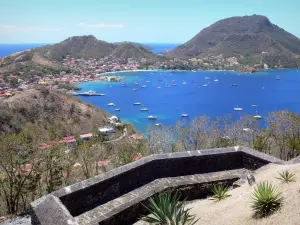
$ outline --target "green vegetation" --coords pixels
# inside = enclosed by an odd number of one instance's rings
[[[80,90],[82,89],[73,84],[58,84],[58,87],[62,89],[71,90]]]
[[[180,202],[180,196],[176,193],[172,195],[170,191],[165,193],[161,193],[154,197],[149,199],[149,207],[144,206],[149,210],[150,215],[143,217],[142,216],[142,220],[151,224],[164,225],[191,225],[196,224],[197,221],[195,216],[190,214],[190,209],[184,208],[185,200]]]
[[[283,171],[279,173],[279,177],[277,179],[281,180],[286,183],[293,182],[295,182],[296,181],[295,176],[295,174],[288,171],[288,170],[284,170],[286,171]]]
[[[213,192],[213,196],[210,198],[213,200],[217,202],[218,202],[227,198],[231,195],[228,194],[228,187],[224,184],[214,184],[213,186],[212,184],[211,191]]]
[[[260,217],[265,217],[271,214],[280,208],[283,202],[283,198],[282,195],[275,186],[267,182],[263,182],[259,184],[258,184],[254,191],[252,199],[253,199],[252,206],[255,216]]]

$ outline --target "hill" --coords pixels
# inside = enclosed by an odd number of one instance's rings
[[[142,43],[132,42],[125,41],[123,42],[115,42],[114,44],[118,45],[126,43],[131,43],[137,46],[142,47],[148,50],[151,50],[153,48],[149,45],[143,44]]]
[[[282,56],[292,58],[297,58],[300,53],[300,39],[289,33],[276,25],[272,24],[267,17],[259,15],[255,15],[251,16],[232,17],[221,20],[202,30],[190,40],[184,44],[177,47],[170,54],[171,56],[181,58],[216,56],[222,54],[226,57],[229,56],[240,56],[253,58],[260,57],[263,51],[269,56],[281,55]]]
[[[27,125],[33,124],[36,125],[43,130],[55,129],[56,132],[62,136],[87,133],[92,132],[94,128],[99,126],[99,125],[107,123],[107,117],[110,115],[100,109],[95,108],[92,106],[81,103],[79,100],[67,95],[63,94],[47,89],[31,89],[17,94],[9,98],[0,100],[0,134],[12,133],[16,133],[22,130]]]
[[[64,59],[68,56],[71,58],[82,58],[87,59],[91,58],[116,57],[126,61],[129,57],[137,60],[143,58],[148,59],[152,61],[159,58],[159,57],[151,52],[141,44],[126,42],[112,44],[101,40],[97,40],[94,36],[90,35],[88,36],[78,36],[70,37],[63,41],[54,45],[50,45],[12,54],[0,60],[0,73],[7,72],[12,73],[10,72],[29,75],[31,74],[36,75],[51,73],[57,74],[61,71],[66,71],[69,69],[62,65]]]

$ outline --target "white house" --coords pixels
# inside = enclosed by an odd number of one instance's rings
[[[100,133],[105,134],[110,134],[115,133],[115,129],[110,127],[109,128],[103,127],[105,128],[100,128],[98,129]]]

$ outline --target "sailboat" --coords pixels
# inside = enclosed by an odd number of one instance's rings
[[[257,106],[256,109],[256,115],[253,116],[253,118],[257,119],[261,119],[263,117],[259,115],[258,116],[257,110]]]

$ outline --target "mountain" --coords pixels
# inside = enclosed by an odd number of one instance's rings
[[[56,92],[57,91],[41,88],[39,89],[32,89],[19,93],[18,93],[11,97],[6,99],[0,99],[0,134],[12,133],[16,133],[22,130],[27,125],[34,125],[45,131],[54,128],[62,136],[87,133],[92,132],[95,127],[107,123],[107,118],[109,114],[100,109],[94,107],[90,105],[85,104],[70,96]]]
[[[144,44],[135,42],[131,42],[125,41],[123,42],[115,42],[114,44],[118,45],[126,43],[131,43],[137,46],[142,47],[148,50],[152,50],[152,47],[149,45]]]
[[[262,52],[266,52],[269,55],[280,55],[290,57],[297,57],[300,53],[300,39],[276,25],[272,24],[267,17],[259,15],[251,15],[253,16],[232,17],[221,20],[202,30],[190,40],[184,44],[177,47],[170,54],[171,56],[181,58],[199,57],[214,56],[222,54],[225,56],[236,56],[253,57],[260,56]]]
[[[124,59],[126,62],[128,58],[138,59],[145,58],[148,60],[152,61],[158,58],[161,58],[150,51],[140,44],[128,42],[113,44],[101,40],[97,40],[94,36],[90,35],[88,36],[78,36],[70,37],[63,41],[54,45],[50,45],[12,54],[0,60],[0,72],[12,72],[31,73],[37,75],[41,73],[57,72],[68,69],[62,65],[63,60],[68,56],[76,58],[92,58],[115,57]]]

